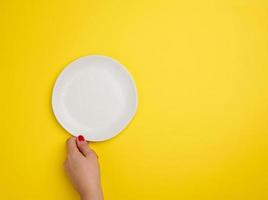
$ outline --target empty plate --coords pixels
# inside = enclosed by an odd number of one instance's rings
[[[117,61],[109,57],[97,55],[82,57],[69,64],[61,73],[57,79],[53,90],[52,99],[52,105],[53,111],[59,123],[70,133],[75,136],[82,135],[89,141],[101,141],[109,139],[116,135],[126,127],[133,117],[136,111],[137,105],[137,94],[134,81],[128,71]]]

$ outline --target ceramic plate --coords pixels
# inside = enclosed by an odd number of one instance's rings
[[[70,133],[75,136],[82,135],[89,141],[101,141],[109,139],[121,132],[129,123],[135,114],[137,106],[137,94],[134,81],[124,66],[115,60],[109,57],[97,55],[80,58],[68,65],[61,73],[57,79],[53,90],[52,99],[52,105],[53,111],[59,123]]]

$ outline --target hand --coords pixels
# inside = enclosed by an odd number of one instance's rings
[[[67,158],[64,164],[65,169],[71,180],[75,188],[78,192],[80,194],[81,200],[103,200],[103,196],[101,187],[100,178],[100,172],[98,160],[98,156],[96,154],[93,150],[89,148],[83,136],[72,137],[67,140]]]

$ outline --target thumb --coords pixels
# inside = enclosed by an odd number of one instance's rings
[[[92,154],[92,150],[88,147],[88,143],[86,142],[84,137],[81,135],[79,135],[76,140],[78,142],[76,142],[79,150],[84,156],[88,156],[91,152]]]

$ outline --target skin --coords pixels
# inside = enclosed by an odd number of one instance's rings
[[[103,196],[100,179],[100,170],[99,166],[98,157],[96,153],[89,147],[87,142],[83,140],[79,141],[77,137],[72,137],[67,140],[66,144],[67,148],[67,157],[64,164],[65,169],[71,181],[76,189],[80,195],[81,200],[103,200]]]

